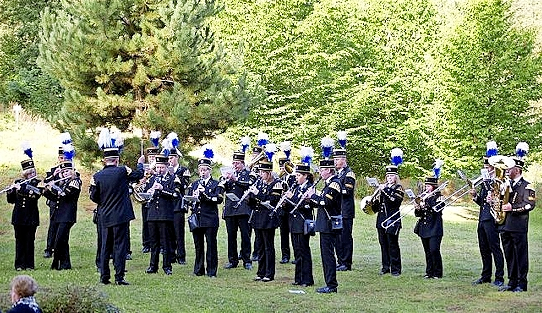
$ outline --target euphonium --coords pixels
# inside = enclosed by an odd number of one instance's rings
[[[260,161],[265,158],[266,158],[266,155],[264,151],[262,150],[259,154],[250,160],[250,162],[248,162],[247,166],[251,171],[254,166],[255,165]]]
[[[146,187],[147,179],[153,175],[149,172],[147,172],[144,177],[141,181],[140,183],[136,183],[132,184],[132,191],[133,189],[132,195],[134,199],[135,200],[140,203],[144,203],[148,202],[150,198],[150,194],[149,193],[145,193],[144,191],[145,185]]]
[[[368,196],[364,197],[361,201],[361,205],[360,205],[364,213],[371,215],[375,214],[377,212],[377,208],[373,208],[374,201],[380,197],[381,189],[382,188],[378,187],[371,196]]]
[[[505,221],[506,214],[501,207],[509,202],[510,186],[510,182],[508,177],[506,177],[506,169],[513,167],[515,163],[514,160],[508,157],[497,155],[498,156],[493,156],[488,159],[489,164],[493,166],[495,170],[495,176],[492,183],[491,190],[491,200],[490,211],[497,224],[501,224]]]

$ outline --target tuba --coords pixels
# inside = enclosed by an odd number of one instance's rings
[[[496,223],[500,225],[503,224],[507,213],[502,210],[502,205],[509,203],[509,195],[511,190],[509,178],[505,176],[506,170],[512,168],[515,164],[514,160],[509,157],[497,155],[498,156],[493,156],[488,159],[489,164],[493,166],[495,170],[495,176],[491,185],[490,195],[491,199],[490,208],[490,212]]]

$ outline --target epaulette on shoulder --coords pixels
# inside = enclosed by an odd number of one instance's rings
[[[96,185],[94,176],[91,177],[90,185],[94,185],[95,186]]]
[[[132,173],[132,169],[130,167],[126,166],[124,166],[128,175],[130,175]]]
[[[188,168],[187,167],[183,174],[183,176],[188,177],[192,176],[191,175],[191,174]]]
[[[280,190],[278,189],[282,190],[284,189],[283,187],[283,183],[282,181],[278,181],[274,184],[273,189],[276,190]]]
[[[354,179],[355,180],[356,178],[355,173],[353,171],[349,171],[346,175],[346,177],[349,177]]]
[[[329,186],[329,188],[333,189],[339,192],[341,191],[341,187],[339,183],[335,182],[331,182]]]
[[[527,183],[527,184],[525,188],[531,190],[535,190],[533,184],[532,184],[528,182]]]
[[[81,181],[77,179],[72,180],[69,184],[69,186],[74,188],[79,189],[81,188]]]

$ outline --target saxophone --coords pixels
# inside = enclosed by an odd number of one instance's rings
[[[490,205],[490,212],[494,219],[497,224],[499,225],[503,224],[507,213],[502,210],[502,206],[509,202],[510,189],[511,190],[509,179],[505,175],[506,168],[495,167],[495,177],[493,180],[490,193],[491,200]]]

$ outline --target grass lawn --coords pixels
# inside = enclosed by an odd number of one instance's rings
[[[91,220],[91,212],[94,207],[87,195],[89,172],[83,172],[84,183],[77,223],[73,228],[70,242],[73,269],[68,271],[53,271],[49,269],[51,259],[43,259],[42,254],[45,245],[49,211],[43,199],[40,203],[41,225],[38,230],[35,246],[36,270],[27,273],[34,277],[42,287],[62,289],[69,285],[92,286],[102,291],[113,305],[125,312],[396,312],[540,312],[542,307],[541,266],[542,244],[541,239],[542,214],[539,208],[531,213],[529,237],[530,251],[529,291],[522,293],[501,293],[490,285],[472,286],[471,281],[479,277],[481,269],[476,232],[477,220],[463,218],[471,216],[474,207],[453,207],[446,209],[442,251],[444,266],[444,278],[440,280],[423,280],[425,265],[421,241],[412,231],[415,221],[414,217],[406,216],[400,236],[404,274],[397,278],[377,275],[380,268],[380,253],[375,226],[375,217],[363,214],[359,209],[354,224],[354,262],[352,272],[338,272],[339,290],[338,294],[320,295],[314,289],[324,285],[318,246],[318,235],[311,240],[314,266],[315,287],[295,288],[291,284],[294,274],[294,264],[277,264],[276,280],[269,283],[254,282],[255,270],[249,271],[240,268],[225,270],[221,266],[227,262],[226,231],[223,221],[219,230],[219,265],[218,278],[197,277],[192,274],[194,251],[191,234],[187,231],[187,266],[174,265],[172,276],[145,273],[150,255],[141,253],[141,225],[139,204],[135,206],[137,220],[132,222],[131,232],[133,260],[128,261],[126,278],[131,286],[101,285],[94,263],[95,258],[96,232]],[[7,186],[18,174],[18,167],[22,157],[17,140],[30,136],[37,145],[35,149],[39,175],[43,177],[45,170],[54,164],[58,134],[45,125],[35,125],[33,133],[11,130],[12,123],[0,127],[0,144],[2,151],[0,158],[0,187]],[[14,270],[14,244],[13,229],[10,224],[11,208],[3,194],[0,198],[0,294],[4,304],[8,301],[10,279],[19,273]],[[294,289],[303,289],[305,294],[289,293]],[[277,234],[276,247],[279,255],[279,239]]]

